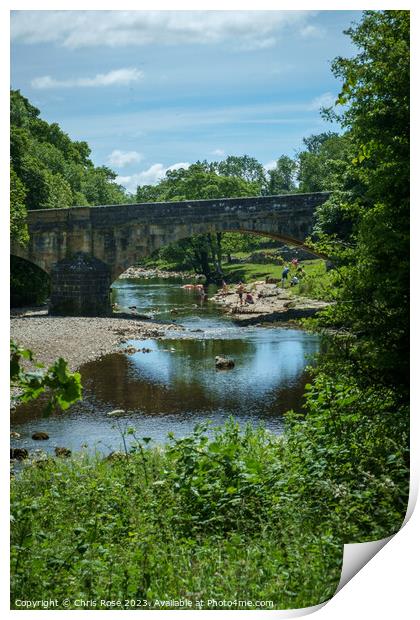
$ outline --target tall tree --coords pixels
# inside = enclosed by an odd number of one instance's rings
[[[260,187],[257,181],[250,182],[235,176],[225,176],[215,171],[214,166],[205,162],[198,162],[187,169],[183,169],[168,171],[164,179],[155,186],[138,187],[136,196],[139,201],[175,201],[234,197],[251,196],[260,194]],[[208,281],[218,280],[222,277],[221,264],[223,245],[223,238],[221,233],[194,236],[189,239],[182,240],[161,251],[160,255],[167,260],[173,260],[186,267],[194,269],[199,273],[203,273]]]
[[[21,245],[25,245],[29,238],[26,222],[27,213],[25,204],[26,192],[25,188],[13,168],[11,166],[10,173],[10,209],[11,213],[10,218],[10,229],[11,239]]]
[[[299,191],[304,192],[330,191],[342,187],[346,168],[352,156],[348,137],[344,135],[329,132],[318,135],[312,135],[308,138],[304,138],[303,142],[307,148],[299,153],[297,165],[298,171],[297,177],[299,184]]]
[[[347,166],[349,176],[354,179],[356,190],[349,193],[341,203],[342,211],[353,213],[353,248],[345,275],[341,303],[330,313],[336,322],[349,328],[357,337],[347,351],[347,358],[362,379],[373,380],[388,386],[407,387],[408,377],[409,205],[409,11],[366,11],[362,23],[346,31],[360,51],[353,58],[337,58],[333,64],[333,73],[345,83],[337,101],[345,107],[338,117],[349,136],[353,149],[353,158]],[[334,206],[340,203],[340,195]]]
[[[241,156],[229,156],[224,160],[217,164],[217,170],[220,175],[241,178],[248,182],[258,183],[261,190],[264,187],[266,180],[264,168],[260,162],[256,159],[247,155]]]
[[[388,536],[400,528],[406,511],[409,484],[408,465],[408,306],[409,236],[409,13],[405,11],[366,11],[361,22],[347,31],[359,52],[353,58],[337,58],[333,64],[334,73],[344,84],[337,102],[345,107],[334,118],[342,123],[352,156],[344,159],[342,182],[322,209],[318,224],[318,249],[333,255],[339,270],[340,286],[336,304],[317,317],[318,326],[328,328],[329,343],[315,371],[312,384],[307,391],[305,416],[297,415],[286,430],[286,445],[290,451],[288,462],[299,482],[300,502],[312,504],[308,512],[318,523],[324,521],[329,532],[342,542],[359,542]],[[341,214],[348,224],[344,237],[340,228],[331,236],[329,228],[334,218]],[[329,138],[309,156],[320,154],[333,138]]]
[[[277,160],[275,168],[268,171],[267,193],[271,195],[290,193],[296,191],[296,180],[297,162],[288,156],[283,155]]]
[[[10,182],[10,229],[12,241],[24,245],[29,240],[26,219],[28,210],[69,207],[79,205],[83,206],[102,204],[121,203],[130,200],[125,192],[115,181],[116,173],[105,167],[95,167],[90,159],[90,149],[86,142],[74,141],[55,123],[49,124],[40,117],[40,111],[35,107],[18,91],[11,91],[10,98],[11,141],[10,150],[11,159]],[[11,263],[11,299],[16,303],[36,303],[43,301],[49,288],[48,276],[31,264],[20,261],[13,257]]]
[[[95,167],[89,157],[90,150],[86,142],[74,141],[55,123],[49,124],[40,117],[40,111],[36,108],[18,91],[11,91],[11,159],[14,171],[25,189],[25,208],[30,209],[67,207],[78,205],[94,205],[127,202],[129,198],[121,187],[115,183],[116,174],[107,167]]]

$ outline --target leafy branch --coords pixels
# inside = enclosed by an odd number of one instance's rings
[[[56,409],[66,410],[75,402],[82,398],[81,373],[69,371],[65,360],[61,357],[48,368],[34,360],[32,351],[22,348],[11,340],[10,355],[10,380],[12,388],[18,388],[19,392],[17,400],[20,404],[36,399],[48,390],[49,398],[43,410],[44,416],[48,416]],[[25,366],[25,360],[33,365],[33,369],[27,370]]]

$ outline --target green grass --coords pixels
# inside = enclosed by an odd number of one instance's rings
[[[299,296],[311,297],[316,299],[331,300],[335,299],[335,290],[337,286],[336,271],[326,272],[325,261],[320,259],[314,259],[299,262],[299,266],[302,266],[305,272],[305,276],[301,279],[300,283],[294,287],[290,287],[290,282],[291,278],[296,272],[295,268],[291,267],[286,288],[290,288],[293,294]],[[236,264],[223,264],[223,270],[226,276],[228,282],[236,283],[240,281],[246,283],[250,283],[256,280],[263,280],[267,277],[272,278],[281,278],[283,266],[276,264],[234,263]]]
[[[303,267],[305,272],[305,277],[301,278],[299,284],[291,288],[294,295],[301,296],[328,301],[333,301],[337,295],[339,283],[337,272],[333,270],[327,272],[324,260],[316,259],[314,260],[302,261],[299,265]],[[290,272],[294,274],[294,268]]]
[[[138,265],[146,269],[159,269],[163,271],[180,271],[190,273],[194,276],[194,272],[192,269],[188,269],[184,266],[180,265],[175,261],[169,261],[161,258],[149,257],[142,258],[141,262],[138,263]]]
[[[185,439],[173,440],[164,448],[150,447],[149,438],[137,438],[134,429],[127,428],[122,437],[134,440],[133,448],[111,460],[79,453],[71,460],[48,459],[39,463],[29,463],[11,480],[11,608],[18,608],[17,600],[47,600],[70,601],[66,609],[76,609],[76,599],[126,601],[131,609],[131,602],[187,599],[195,609],[196,600],[203,600],[202,609],[212,609],[210,600],[247,601],[242,608],[254,609],[259,601],[269,601],[266,608],[277,609],[308,607],[332,597],[340,577],[344,542],[360,542],[385,538],[398,530],[404,517],[408,498],[407,435],[407,410],[397,404],[393,393],[357,387],[354,383],[334,381],[321,374],[309,390],[305,414],[287,414],[285,434],[280,437],[261,429],[241,429],[232,420],[210,437],[203,424]],[[178,606],[168,603],[169,610]]]
[[[247,263],[231,264],[223,263],[222,268],[228,282],[235,283],[241,281],[245,283],[249,283],[260,279],[264,279],[267,277],[280,278],[281,276],[282,267],[277,264],[259,264]]]
[[[299,266],[303,267],[306,274],[297,287],[291,287],[291,291],[295,295],[330,301],[335,299],[337,284],[337,276],[335,271],[326,272],[325,261],[320,259],[299,261]],[[265,280],[266,277],[280,279],[283,267],[277,263],[260,264],[248,262],[246,263],[222,263],[222,270],[228,283],[236,283],[240,282],[249,283],[259,280]],[[146,268],[155,268],[167,271],[186,271],[175,262],[170,262],[161,258],[156,259],[148,257],[142,261],[142,266]],[[236,252],[231,256],[238,259],[243,259],[250,256],[250,252]],[[291,276],[296,272],[292,266],[286,288],[290,287]],[[265,250],[266,255],[276,251]]]
[[[211,440],[201,429],[185,440],[174,441],[165,449],[149,448],[141,440],[130,454],[111,461],[80,454],[70,460],[51,459],[40,464],[27,465],[12,482],[11,497],[12,529],[11,554],[11,607],[16,608],[15,599],[111,599],[130,600],[183,599],[204,601],[202,609],[211,609],[208,599],[249,601],[242,608],[253,609],[257,600],[272,601],[267,608],[280,609],[314,605],[332,596],[340,576],[342,548],[327,529],[316,526],[287,485],[281,472],[282,440],[262,430],[247,429],[242,435],[233,422]]]

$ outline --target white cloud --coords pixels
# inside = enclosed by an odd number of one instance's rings
[[[135,68],[124,68],[110,71],[104,74],[98,74],[93,77],[72,78],[62,80],[53,78],[50,76],[45,76],[34,78],[31,82],[31,86],[36,89],[70,88],[71,87],[93,87],[104,86],[127,85],[140,80],[143,78],[143,72]]]
[[[319,110],[320,108],[333,106],[337,98],[330,92],[326,92],[315,98],[308,104],[308,110]]]
[[[328,103],[326,99],[320,100],[319,98],[305,101],[289,101],[285,103],[247,103],[236,105],[212,105],[208,107],[186,108],[168,105],[161,108],[153,107],[141,110],[119,112],[113,111],[108,113],[73,117],[69,116],[66,120],[66,131],[73,135],[79,135],[82,127],[84,139],[92,143],[99,139],[109,138],[110,144],[115,145],[116,137],[127,142],[136,139],[143,142],[153,136],[154,140],[164,141],[171,132],[201,132],[204,127],[215,133],[219,127],[220,143],[223,143],[227,124],[239,125],[294,126],[298,132],[297,141],[302,135],[306,135],[308,122],[312,125],[319,117],[319,105]],[[210,153],[210,149],[214,146],[214,142],[205,151]]]
[[[222,149],[217,148],[211,152],[211,155],[218,156],[216,157],[221,157],[225,156],[225,151]]]
[[[112,47],[134,45],[167,44],[171,45],[188,44],[209,44],[216,45],[226,41],[240,49],[261,49],[273,46],[285,31],[289,37],[291,31],[304,36],[312,36],[317,28],[309,23],[317,11],[216,11],[197,11],[12,11],[12,39],[26,43],[53,42],[69,48],[76,48],[106,45]]]
[[[308,24],[306,25],[300,29],[300,35],[305,38],[314,37],[319,38],[323,36],[324,36],[324,30],[312,24]]]
[[[263,166],[266,171],[272,170],[276,168],[277,164],[277,162],[276,160],[272,160],[268,162]]]
[[[144,157],[142,154],[135,151],[127,151],[127,152],[116,149],[108,156],[108,163],[112,166],[119,168],[121,168],[133,163],[141,161]]]
[[[187,162],[179,162],[167,167],[160,163],[153,164],[146,170],[141,171],[138,173],[128,176],[118,176],[116,179],[116,183],[124,186],[129,192],[135,192],[138,185],[155,185],[164,177],[167,171],[182,169],[187,169],[191,164]]]

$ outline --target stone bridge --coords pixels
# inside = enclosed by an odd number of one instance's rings
[[[37,265],[51,275],[51,299],[50,312],[57,314],[102,315],[111,313],[109,289],[112,282],[131,265],[163,246],[191,236],[211,232],[246,232],[273,237],[292,245],[304,246],[305,239],[312,232],[315,209],[327,200],[329,192],[318,193],[223,199],[68,208],[29,211],[28,218],[30,240],[26,248],[12,244],[12,253]]]

